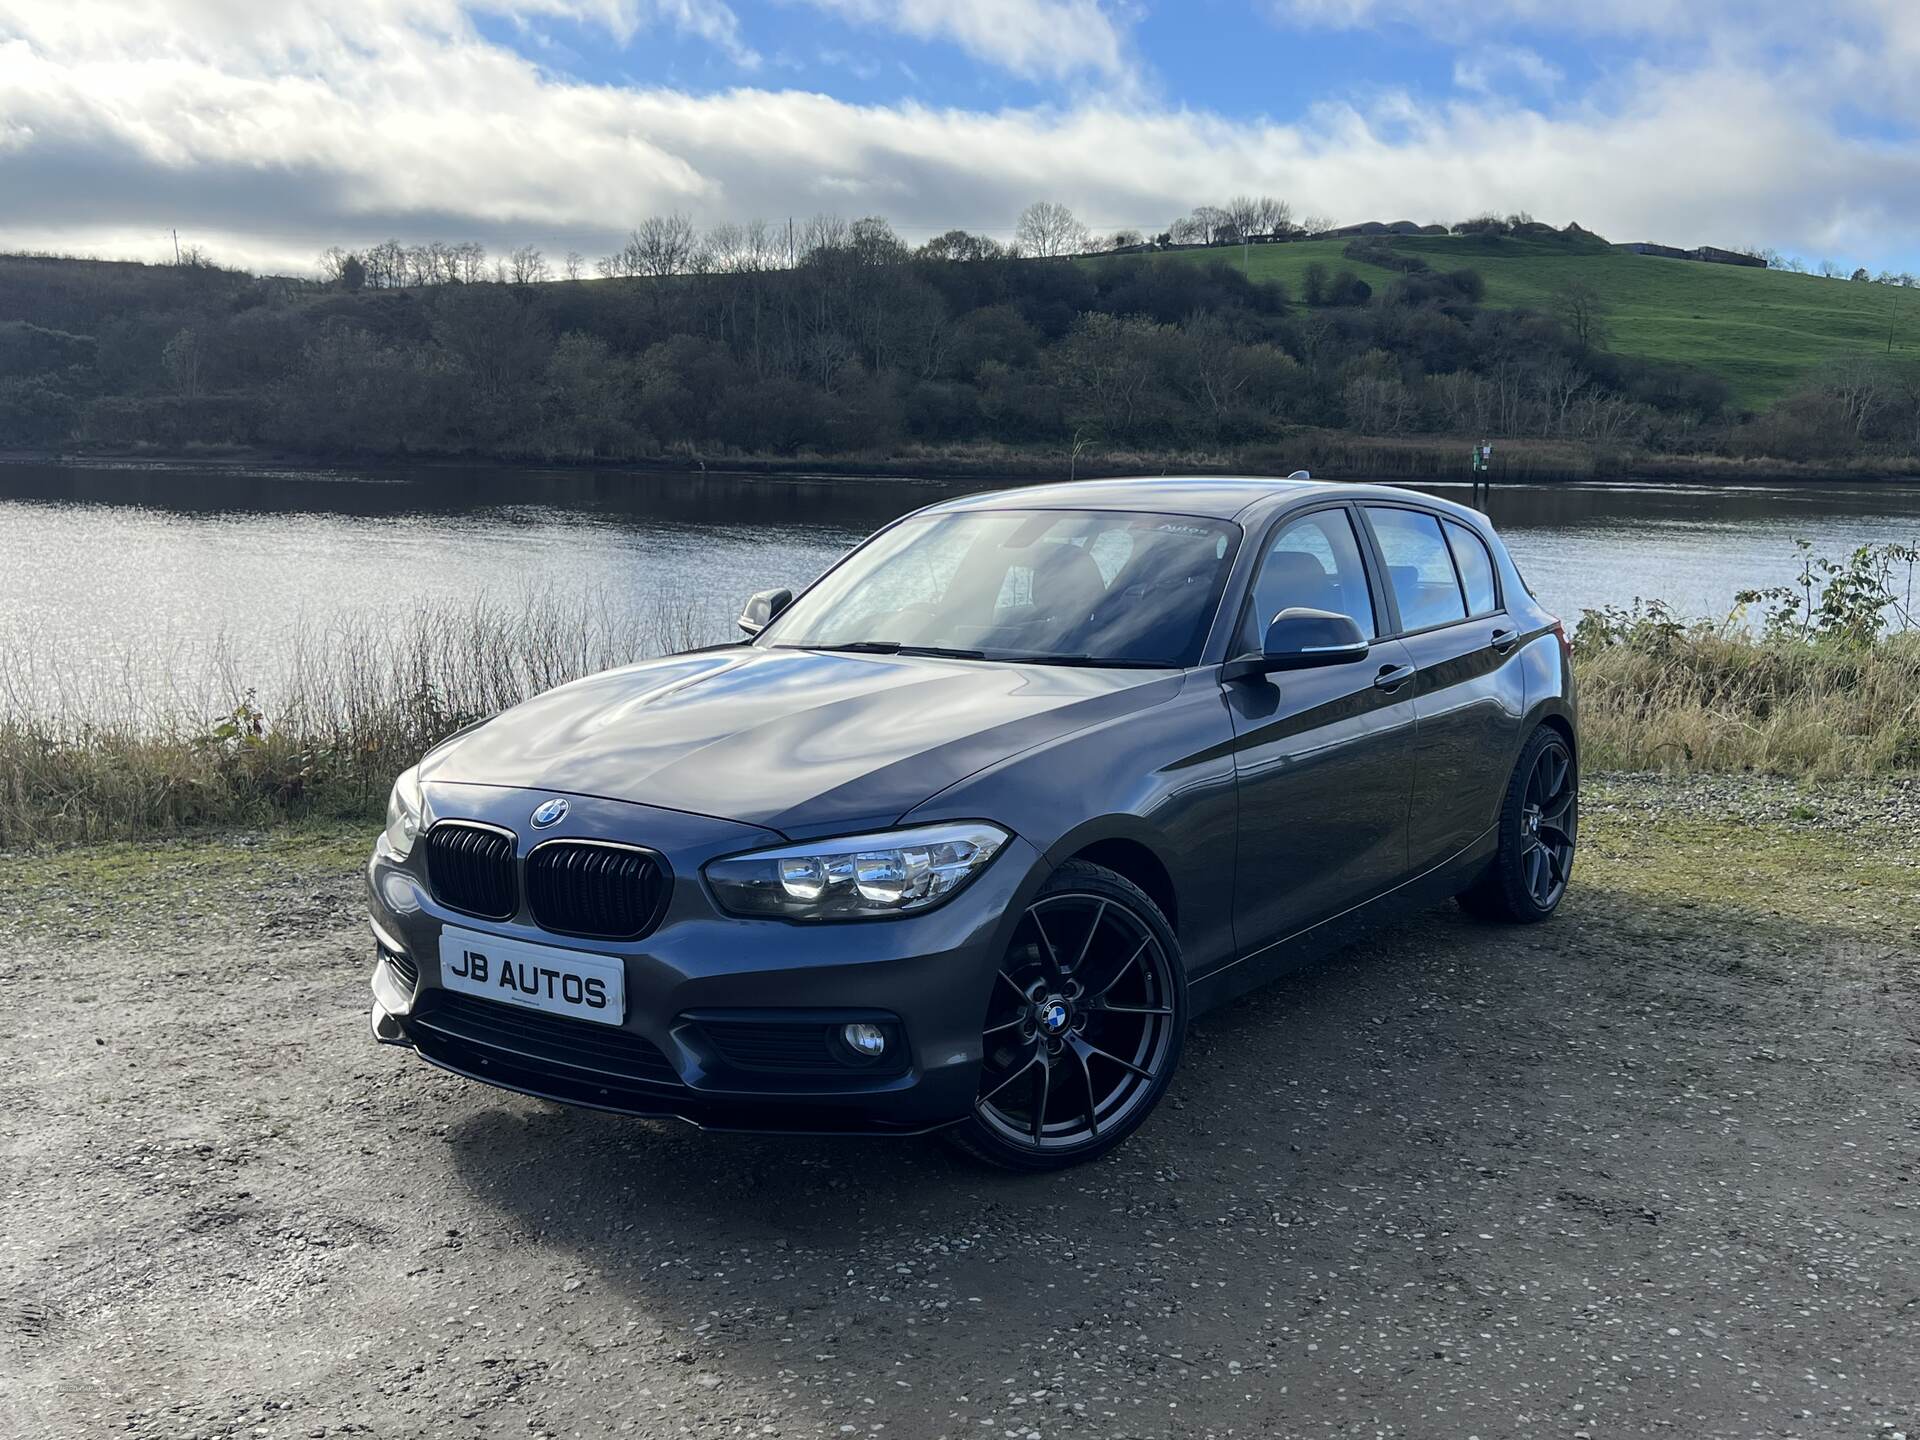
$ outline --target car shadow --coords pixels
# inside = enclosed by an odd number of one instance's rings
[[[500,1095],[448,1129],[453,1182],[478,1209],[533,1235],[578,1281],[570,1324],[655,1334],[658,1358],[774,1394],[818,1375],[889,1375],[909,1387],[939,1372],[954,1392],[1003,1391],[1015,1373],[1046,1377],[1065,1347],[1097,1346],[1120,1357],[1075,1399],[1102,1414],[1096,1394],[1163,1395],[1189,1423],[1246,1424],[1313,1400],[1343,1403],[1342,1374],[1307,1358],[1302,1333],[1349,1325],[1348,1312],[1319,1313],[1338,1284],[1388,1312],[1454,1327],[1538,1270],[1539,1255],[1487,1243],[1541,1222],[1605,1229],[1611,1264],[1654,1266],[1665,1233],[1613,1221],[1655,1208],[1649,1194],[1706,1165],[1697,1136],[1677,1122],[1672,1097],[1735,1062],[1749,1012],[1799,1003],[1779,974],[1781,936],[1732,913],[1675,912],[1622,894],[1578,891],[1552,926],[1477,926],[1449,907],[1398,925],[1205,1017],[1193,1026],[1179,1077],[1160,1109],[1128,1143],[1092,1165],[1041,1177],[987,1171],[931,1138],[883,1141],[705,1135],[677,1123],[639,1121]],[[849,1421],[917,1435],[927,1396],[874,1382]],[[1199,1366],[1260,1370],[1263,1385],[1193,1389]]]

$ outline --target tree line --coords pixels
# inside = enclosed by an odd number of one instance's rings
[[[1397,271],[1377,288],[1341,263],[1308,267],[1297,294],[1225,262],[1142,252],[1084,263],[1052,260],[1075,243],[1071,216],[1038,206],[1022,218],[1020,251],[959,230],[910,247],[884,219],[818,217],[792,230],[753,222],[698,231],[677,216],[637,226],[619,250],[594,262],[567,256],[559,276],[537,250],[490,260],[478,245],[382,246],[338,254],[323,282],[257,277],[209,265],[158,267],[17,257],[0,258],[0,443],[268,447],[310,455],[446,455],[623,460],[682,455],[883,455],[903,448],[982,444],[1135,448],[1280,444],[1306,426],[1383,435],[1534,436],[1682,451],[1761,437],[1759,424],[1736,426],[1724,382],[1704,370],[1621,357],[1606,348],[1605,302],[1573,286],[1541,310],[1487,307],[1474,270],[1439,271],[1360,236],[1346,255]],[[1805,450],[1890,444],[1906,417],[1902,383],[1884,376],[1863,399],[1858,386],[1831,387],[1774,415],[1772,436]],[[1290,211],[1253,205],[1225,224],[1289,225]]]

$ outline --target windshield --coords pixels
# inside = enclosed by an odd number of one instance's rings
[[[992,510],[951,512],[909,519],[875,537],[806,593],[764,631],[759,643],[784,647],[948,654],[962,657],[1089,665],[1186,666],[1197,663],[1241,531],[1232,524],[1188,516],[1129,512]]]

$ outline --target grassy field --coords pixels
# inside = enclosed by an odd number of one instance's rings
[[[1584,248],[1515,237],[1393,236],[1394,249],[1422,257],[1436,270],[1471,268],[1483,275],[1488,304],[1545,308],[1556,290],[1575,278],[1592,286],[1612,306],[1610,347],[1620,353],[1701,365],[1724,375],[1742,406],[1760,408],[1787,392],[1806,371],[1824,360],[1851,354],[1885,355],[1892,324],[1895,354],[1920,356],[1920,292],[1806,275],[1638,255],[1597,245]],[[1297,297],[1306,268],[1317,261],[1335,272],[1349,268],[1379,289],[1396,278],[1394,272],[1344,258],[1345,239],[1246,247],[1244,264],[1255,279],[1283,281]],[[1242,250],[1222,248],[1171,252],[1199,263],[1218,259],[1241,265]]]

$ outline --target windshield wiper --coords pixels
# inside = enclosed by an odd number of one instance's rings
[[[807,645],[777,646],[773,648],[791,648],[813,652],[875,654],[894,654],[912,656],[978,660],[987,658],[986,652],[978,649],[968,649],[907,645],[892,641],[859,641],[833,645]]]
[[[1015,653],[995,653],[992,659],[1014,663],[1065,666],[1089,668],[1158,669],[1179,668],[1167,661],[1112,658],[1087,654]]]
[[[1030,653],[908,645],[892,641],[856,641],[829,645],[801,645],[783,644],[770,647],[827,653],[882,654],[1087,668],[1171,669],[1180,668],[1169,661],[1111,658],[1087,654]]]

